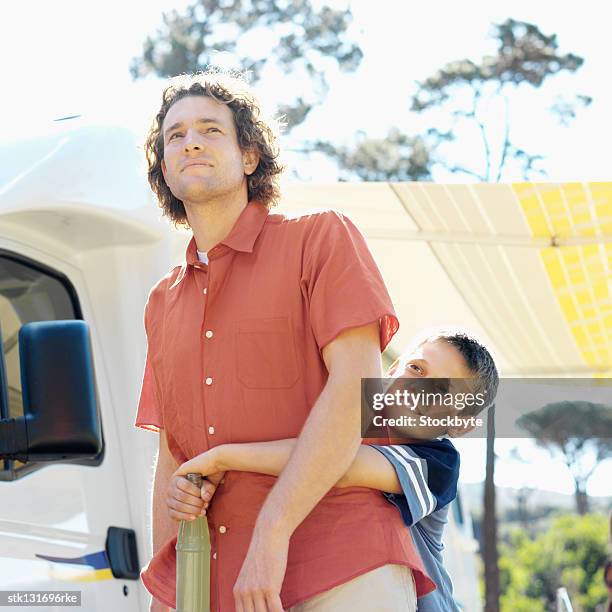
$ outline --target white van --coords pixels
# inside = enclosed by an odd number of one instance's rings
[[[142,151],[130,130],[117,127],[83,125],[79,119],[55,124],[48,134],[0,146],[0,332],[2,357],[0,367],[0,591],[80,591],[81,609],[89,611],[148,611],[149,596],[138,580],[139,570],[150,558],[150,506],[153,460],[158,437],[133,427],[145,355],[145,339],[141,316],[150,287],[182,258],[188,237],[162,220],[147,184]],[[471,612],[479,610],[475,564],[467,563],[464,555],[457,555],[457,595]],[[473,552],[471,524],[458,505],[449,526],[454,548]],[[49,604],[42,608],[32,605],[31,610],[66,608]],[[68,321],[64,324],[44,325],[41,322]]]

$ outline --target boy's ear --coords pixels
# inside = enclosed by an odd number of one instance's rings
[[[392,376],[396,371],[399,366],[400,360],[399,356],[391,365],[388,369],[386,375],[387,376]]]
[[[467,418],[464,419],[462,418],[463,425],[458,426],[454,427],[449,427],[447,431],[447,435],[452,438],[456,438],[464,436],[475,428],[475,424]]]

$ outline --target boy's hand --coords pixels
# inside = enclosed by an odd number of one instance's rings
[[[174,475],[185,476],[189,473],[198,473],[205,477],[218,473],[224,470],[219,461],[220,451],[221,447],[215,447],[192,458],[184,463],[175,471]]]
[[[216,488],[219,484],[223,484],[225,475],[225,471],[221,471],[213,474],[210,474],[205,478],[216,487],[215,488],[211,493],[212,496],[216,490]],[[208,502],[208,499],[203,500]]]

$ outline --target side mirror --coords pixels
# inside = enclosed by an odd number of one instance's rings
[[[19,332],[22,393],[24,416],[0,420],[0,458],[31,462],[65,461],[96,458],[103,450],[102,428],[98,406],[92,355],[87,324],[80,320],[37,322],[23,325]]]

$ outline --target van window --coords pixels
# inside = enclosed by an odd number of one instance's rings
[[[4,418],[23,416],[21,381],[20,375],[18,334],[22,324],[41,321],[77,319],[82,318],[75,290],[65,276],[42,265],[19,256],[0,250],[0,327],[8,390],[8,401],[7,414],[0,415]],[[0,461],[0,470],[18,469],[22,464],[17,461]]]

